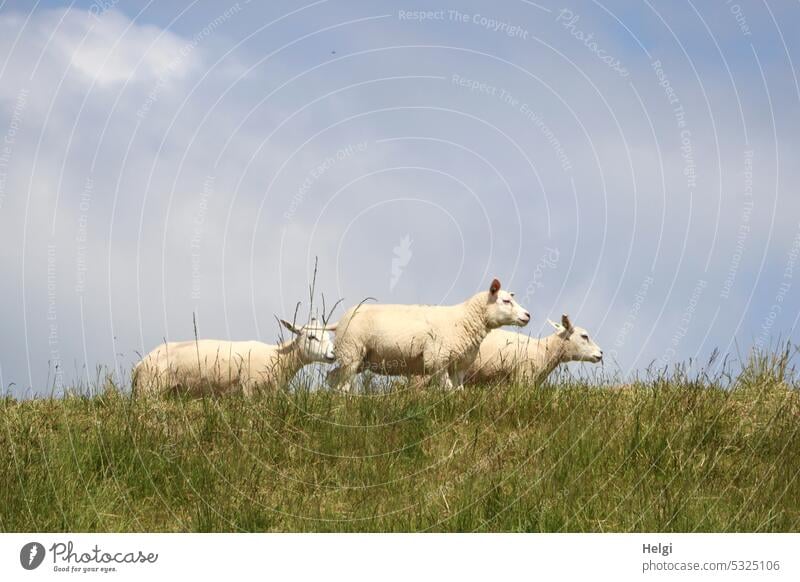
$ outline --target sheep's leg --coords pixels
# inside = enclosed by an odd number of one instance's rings
[[[359,365],[355,364],[354,366],[350,366],[344,369],[340,377],[344,380],[342,380],[339,386],[340,390],[346,393],[350,393],[352,386],[352,382],[356,375],[357,374]]]
[[[337,389],[339,388],[341,373],[341,367],[337,367],[329,371],[326,375],[326,381],[328,385],[331,389]]]
[[[423,363],[424,373],[428,375],[430,379],[434,381],[447,390],[453,390],[453,383],[446,364],[443,364],[441,356],[441,348],[435,344],[428,344],[423,353]]]
[[[453,390],[454,386],[452,379],[446,368],[431,375],[431,378],[435,380],[441,387],[447,390]]]
[[[450,378],[455,390],[463,390],[464,386],[464,379],[466,374],[466,370],[462,370],[460,371],[456,371],[450,374]]]
[[[424,371],[429,379],[440,385],[440,386],[449,390],[453,388],[452,380],[446,367],[441,367],[439,363],[431,358],[425,357]]]
[[[428,375],[423,375],[419,376],[408,376],[409,381],[408,385],[410,389],[415,390],[421,389],[430,383],[432,379],[432,377]]]
[[[344,392],[350,392],[353,380],[358,371],[359,363],[342,364],[328,373],[326,379],[331,388],[338,389]]]

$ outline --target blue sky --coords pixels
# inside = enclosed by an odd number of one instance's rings
[[[0,381],[16,393],[37,392],[95,378],[98,366],[122,373],[162,339],[191,338],[193,313],[203,337],[276,340],[275,316],[291,316],[297,301],[305,301],[315,256],[319,258],[318,288],[329,300],[343,298],[345,307],[371,295],[384,302],[454,303],[485,287],[495,275],[534,313],[528,332],[538,335],[564,311],[589,330],[610,356],[605,367],[627,373],[650,365],[707,358],[714,348],[733,353],[782,339],[797,339],[800,207],[797,191],[800,90],[793,64],[800,61],[796,30],[800,5],[774,2],[659,3],[403,2],[122,2],[3,2],[0,11],[0,255],[3,267]]]

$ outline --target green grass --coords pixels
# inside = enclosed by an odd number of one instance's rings
[[[689,375],[680,369],[617,386],[609,381],[559,377],[540,387],[512,385],[474,388],[451,394],[434,388],[351,395],[302,389],[270,394],[248,401],[240,398],[143,401],[111,387],[95,397],[73,396],[61,399],[0,400],[0,531],[567,531],[798,531],[800,524],[800,392],[786,354],[755,357],[734,376]]]

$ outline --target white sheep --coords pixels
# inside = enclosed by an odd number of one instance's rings
[[[286,386],[303,366],[316,362],[334,362],[333,341],[331,333],[313,319],[308,325],[298,328],[282,319],[280,323],[296,336],[291,340],[275,345],[252,341],[203,340],[165,343],[154,349],[139,362],[133,371],[133,387],[137,394],[159,394],[180,392],[196,396],[207,394],[219,395],[239,391],[249,398],[259,386],[271,389]]]
[[[366,370],[385,375],[433,375],[446,388],[462,388],[465,373],[477,354],[481,342],[491,330],[506,325],[525,326],[530,320],[530,314],[514,300],[513,294],[503,290],[499,281],[494,279],[488,292],[481,292],[460,304],[451,306],[362,304],[348,310],[336,325],[335,353],[339,366],[327,375],[330,385],[349,392],[354,377],[358,372]]]
[[[602,361],[603,352],[590,338],[588,332],[583,328],[573,326],[566,314],[562,318],[560,324],[547,320],[556,330],[555,334],[539,339],[534,339],[522,334],[501,330],[493,330],[481,344],[478,356],[474,361],[466,376],[466,383],[471,384],[511,379],[543,381],[559,364],[575,361],[582,361],[596,363]]]

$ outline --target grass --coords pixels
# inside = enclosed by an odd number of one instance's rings
[[[452,394],[437,389],[370,391],[355,396],[303,388],[260,396],[248,401],[240,398],[140,400],[109,385],[100,395],[24,400],[0,399],[0,531],[521,531],[532,532],[639,531],[798,531],[800,524],[800,393],[788,352],[755,355],[735,374],[688,374],[684,368],[649,375],[623,385],[600,379],[578,379],[564,374],[539,387],[516,385],[476,387]]]

